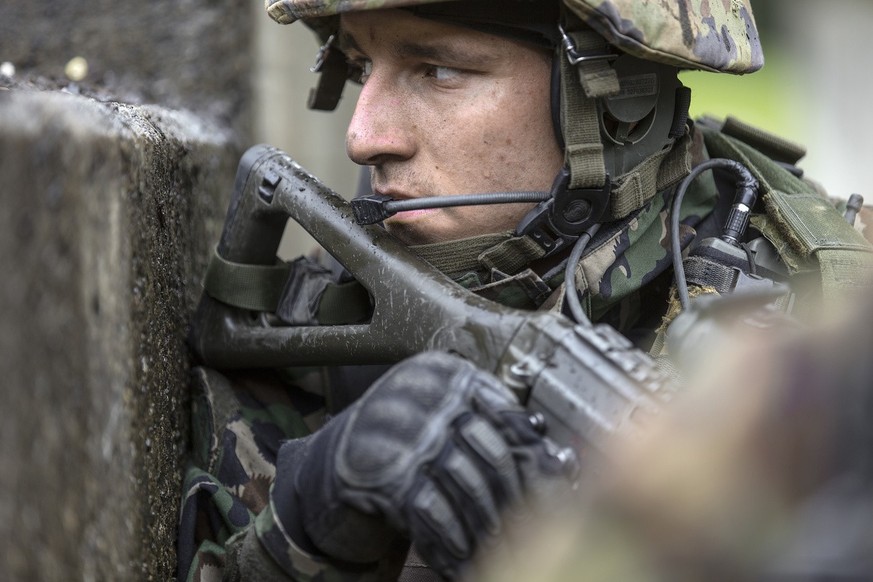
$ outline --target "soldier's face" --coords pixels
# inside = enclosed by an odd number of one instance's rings
[[[347,153],[355,163],[370,166],[373,191],[396,198],[409,198],[507,191],[548,190],[564,159],[552,129],[549,99],[550,61],[545,51],[519,42],[457,26],[420,18],[401,10],[375,10],[342,15],[340,43],[350,60],[365,70],[365,82],[347,133]],[[403,212],[385,220],[386,229],[408,244],[424,244],[513,229],[532,204],[461,207]]]

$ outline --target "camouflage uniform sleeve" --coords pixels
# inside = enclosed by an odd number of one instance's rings
[[[325,377],[320,369],[296,375],[292,384],[274,374],[254,373],[228,375],[199,367],[195,370],[192,391],[192,452],[185,478],[178,536],[178,579],[192,582],[210,580],[353,581],[379,579],[374,572],[355,571],[324,558],[311,556],[297,547],[278,526],[270,506],[270,491],[275,474],[275,462],[282,441],[308,435],[323,424],[324,414],[323,398],[317,395]]]

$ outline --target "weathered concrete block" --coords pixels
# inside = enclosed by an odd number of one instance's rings
[[[218,238],[239,152],[229,130],[209,124],[196,115],[153,106],[137,107],[50,91],[0,90],[0,372],[3,381],[0,432],[0,580],[166,580],[174,574],[175,533],[180,487],[180,457],[187,437],[186,390],[189,362],[185,342],[186,324],[200,291],[199,281],[210,246]]]
[[[85,75],[71,79],[84,87],[96,87],[127,103],[152,102],[175,108],[186,108],[230,124],[239,132],[249,132],[252,85],[248,82],[252,61],[251,47],[255,14],[262,10],[260,1],[216,0],[152,0],[136,2],[119,2],[115,0],[4,0],[0,5],[0,62],[10,62],[22,76],[40,75],[54,79],[64,79],[69,61],[79,56],[88,65]]]

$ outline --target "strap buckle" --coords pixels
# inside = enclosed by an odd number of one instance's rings
[[[569,189],[570,171],[565,165],[556,178],[551,190],[552,196],[548,200],[541,203],[526,215],[519,224],[516,230],[517,234],[529,236],[546,251],[547,255],[552,254],[565,247],[569,246],[583,233],[595,224],[603,221],[606,216],[610,203],[612,184],[607,173],[603,187]]]
[[[561,43],[568,60],[571,65],[575,66],[581,63],[599,61],[612,61],[618,58],[617,54],[613,52],[593,53],[582,53],[578,48],[575,41],[566,31],[560,23],[558,27],[561,37]]]
[[[318,51],[315,64],[309,70],[320,75],[317,86],[310,91],[308,102],[308,108],[318,110],[331,111],[335,109],[341,97],[348,74],[348,67],[345,57],[341,51],[334,48],[335,35],[331,35]]]
[[[332,45],[335,40],[335,35],[331,34],[323,45],[318,50],[315,63],[310,68],[310,72],[314,73],[318,73],[322,71]]]

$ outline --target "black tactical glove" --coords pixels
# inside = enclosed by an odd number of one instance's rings
[[[289,535],[304,549],[350,563],[375,562],[388,550],[400,532],[410,538],[426,561],[441,574],[452,578],[472,555],[482,537],[500,532],[502,509],[519,500],[527,491],[567,475],[567,456],[538,432],[510,390],[495,378],[459,358],[442,353],[424,353],[396,365],[357,402],[311,437],[286,443],[280,451],[276,480],[272,494],[275,511]]]

